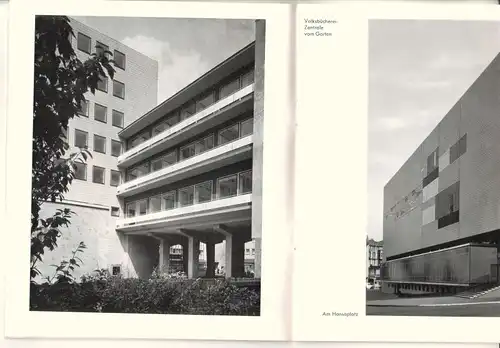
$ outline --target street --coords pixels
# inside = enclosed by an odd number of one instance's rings
[[[455,316],[478,317],[500,317],[500,303],[496,304],[480,304],[456,306],[425,307],[384,307],[366,306],[366,315],[378,315],[401,316]]]

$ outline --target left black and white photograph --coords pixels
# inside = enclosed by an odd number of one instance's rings
[[[35,19],[34,46],[30,289],[30,311],[40,311],[260,316],[262,221],[262,165],[263,147],[265,20],[246,19],[83,17],[37,15]]]

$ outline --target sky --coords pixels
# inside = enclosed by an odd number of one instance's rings
[[[500,22],[475,21],[371,20],[369,27],[369,105],[368,130],[369,134],[368,165],[368,236],[380,241],[383,237],[383,189],[385,185],[487,66],[500,51]]]
[[[158,102],[162,102],[192,81],[254,40],[254,21],[237,19],[188,19],[142,18],[107,17],[73,17],[77,20],[101,32],[158,61],[159,65],[159,79]]]

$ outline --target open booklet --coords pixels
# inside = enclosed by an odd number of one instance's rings
[[[11,1],[9,11],[8,111],[7,124],[5,253],[9,259],[6,298],[6,333],[7,337],[199,339],[302,341],[499,342],[500,307],[499,272],[500,188],[500,60],[500,6],[446,5],[351,2],[312,4],[98,1]]]

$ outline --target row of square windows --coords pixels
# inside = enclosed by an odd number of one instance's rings
[[[107,107],[97,103],[94,103],[94,118],[95,120],[103,123],[107,123],[108,115],[108,109]],[[112,109],[112,125],[119,128],[124,128],[124,113],[114,109]],[[82,101],[79,109],[78,114],[85,117],[89,117],[90,101]]]
[[[136,166],[127,169],[126,176],[126,181],[130,181],[155,171],[160,170],[169,166],[197,155],[214,148],[214,147],[223,145],[249,135],[253,133],[253,117],[240,122],[235,123],[227,127],[209,135],[201,139],[198,139],[182,147],[173,149],[167,153],[151,160],[142,163]],[[217,138],[214,137],[217,133]],[[217,139],[217,144],[214,143]]]
[[[196,204],[208,202],[213,200],[232,197],[243,194],[251,193],[252,189],[252,171],[249,170],[216,179],[216,193],[213,192],[213,180],[210,180],[178,189],[159,194],[146,198],[126,203],[126,216],[129,217],[139,216]]]
[[[92,170],[92,183],[105,184],[106,180],[105,168],[98,166],[93,165]],[[87,164],[85,163],[75,162],[75,179],[87,181]],[[115,186],[115,187],[119,185],[121,180],[121,175],[119,171],[110,169],[110,186]]]
[[[253,69],[249,70],[248,69],[243,72],[218,87],[212,87],[213,89],[202,92],[200,95],[166,116],[157,124],[150,128],[131,138],[127,143],[127,150],[135,147],[170,128],[176,124],[198,113],[207,108],[216,102],[229,96],[235,93],[239,90],[253,83],[254,81],[254,73]]]
[[[75,133],[74,146],[84,149],[88,149],[88,136],[89,138],[88,132],[79,129],[75,129]],[[94,133],[93,138],[93,151],[104,154],[106,154],[106,137],[101,136]],[[122,149],[122,144],[120,141],[111,139],[111,150],[110,152],[112,156],[117,157],[121,155]]]
[[[92,38],[80,32],[79,32],[77,36],[77,47],[79,50],[88,54],[92,53]],[[125,54],[115,49],[113,56],[114,65],[120,69],[125,70],[126,62],[126,58]],[[109,55],[109,46],[99,42],[100,41],[96,41],[95,52],[98,55],[106,54]]]

